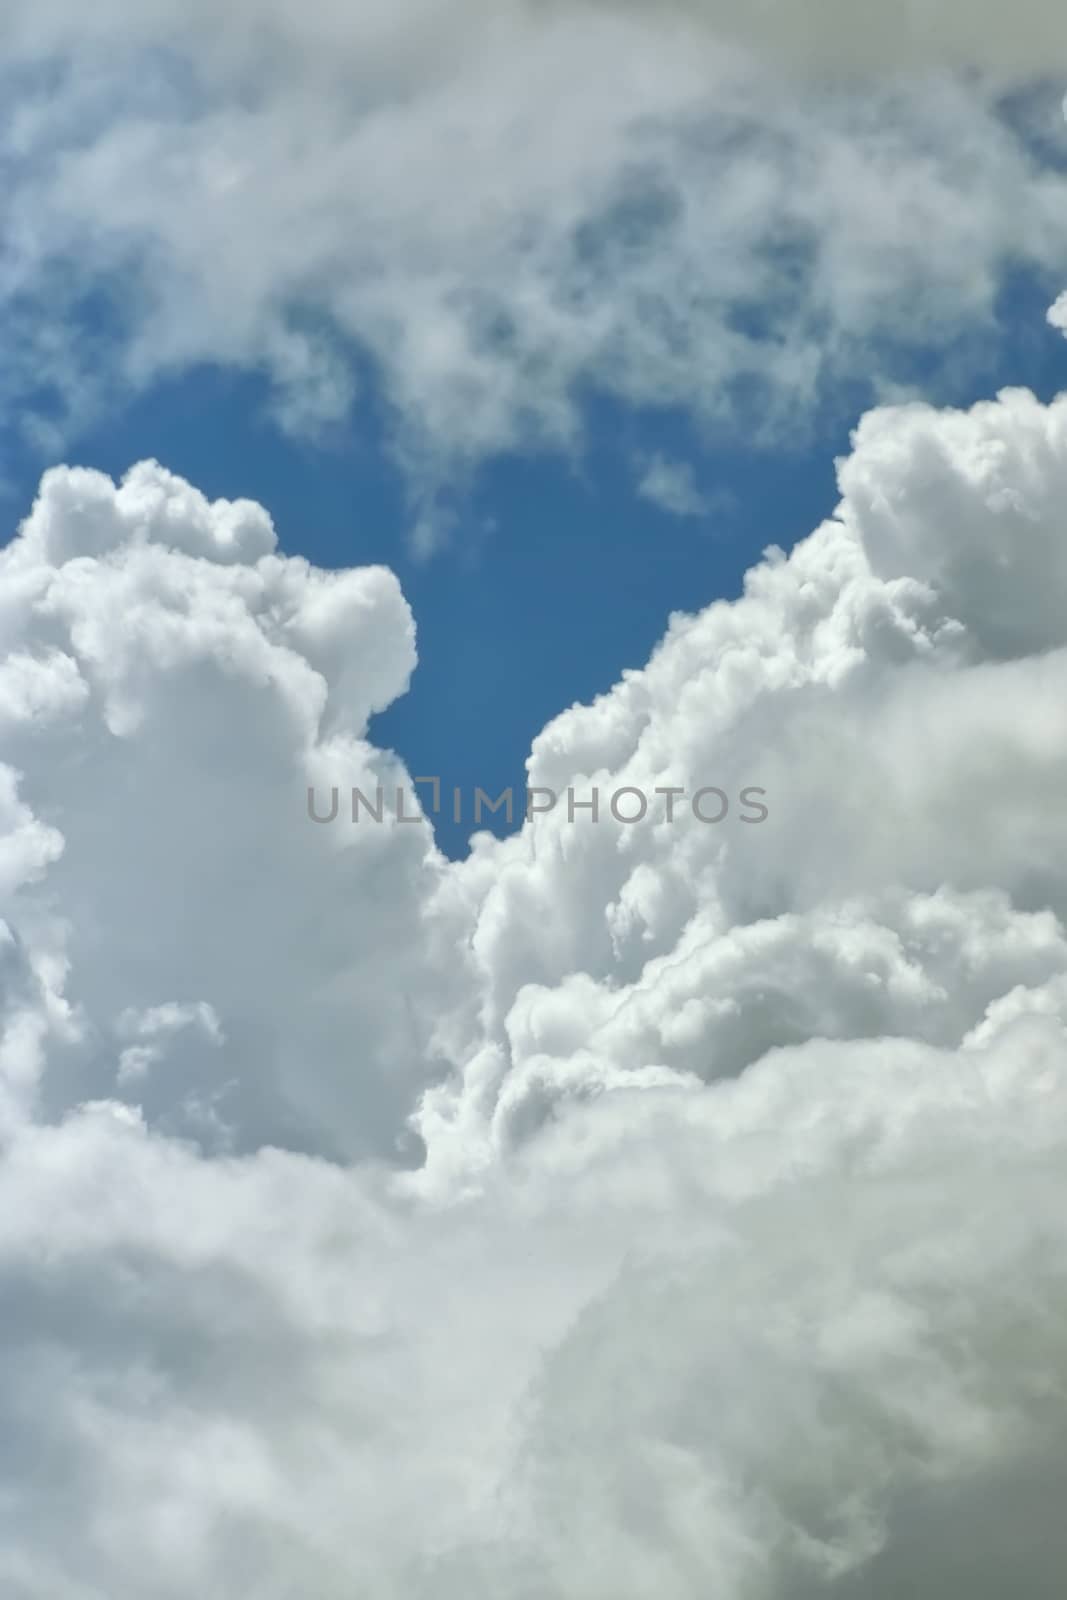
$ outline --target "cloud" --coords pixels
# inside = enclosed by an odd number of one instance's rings
[[[1019,76],[1036,78],[1067,69],[1067,51],[1054,0],[1024,0],[1011,15],[995,0],[931,0],[889,8],[880,0],[814,0],[801,11],[787,0],[760,0],[756,5],[741,7],[728,0],[667,0],[666,5],[650,5],[647,0],[593,0],[611,10],[664,17],[682,17],[771,55],[795,70],[881,72],[920,67],[947,66],[983,69],[1009,80]]]
[[[798,434],[845,383],[869,384],[873,346],[885,384],[912,382],[916,350],[984,360],[996,336],[998,292],[1012,268],[1046,277],[1067,249],[1067,201],[1058,95],[1039,85],[1005,101],[1002,81],[962,69],[1001,58],[1044,75],[1056,57],[1047,36],[1058,20],[1045,4],[1012,16],[962,3],[925,16],[920,71],[887,70],[916,31],[885,7],[787,7],[417,4],[408,7],[241,4],[222,20],[202,6],[55,3],[8,8],[1,154],[5,184],[0,296],[13,332],[0,406],[52,451],[103,403],[205,361],[263,373],[281,424],[316,429],[380,398],[425,528],[439,487],[459,483],[489,455],[519,448],[580,449],[590,391],[635,405],[684,408],[701,429],[741,429],[755,438]],[[759,43],[804,35],[820,73],[788,72]],[[859,82],[835,72],[840,52],[882,64]]]
[[[868,413],[838,467],[840,505],[788,558],[771,548],[737,601],[675,618],[651,661],[594,703],[562,713],[533,742],[528,780],[558,790],[761,785],[767,820],[567,819],[566,799],[503,841],[481,834],[464,863],[443,860],[426,821],[351,822],[347,793],[411,783],[399,762],[367,741],[368,717],[404,691],[415,663],[413,622],[394,577],[381,567],[328,573],[279,552],[267,514],[249,502],[212,502],[153,462],[116,484],[97,472],[54,468],[0,566],[0,1294],[0,1579],[15,1600],[182,1600],[189,1595],[578,1598],[770,1600],[919,1592],[1053,1596],[1062,1580],[1067,1281],[1062,1215],[1067,1119],[1067,848],[1063,811],[1067,645],[1060,542],[1067,406],[1010,389],[965,413],[905,404]],[[307,816],[307,786],[342,799],[332,824]]]
[[[708,502],[697,486],[691,464],[684,462],[672,461],[660,454],[655,454],[646,461],[636,489],[641,496],[668,513],[680,517],[691,517],[703,515],[708,507]]]
[[[102,474],[71,468],[50,471],[17,540],[4,551],[4,645],[21,691],[3,743],[16,826],[9,880],[32,879],[52,863],[44,894],[63,903],[62,919],[39,912],[42,944],[36,958],[61,974],[68,965],[81,1038],[40,1091],[47,1106],[109,1094],[137,1061],[147,1027],[153,1063],[135,1097],[172,1132],[196,1131],[209,1106],[219,1137],[293,1139],[332,1148],[342,1125],[361,1148],[391,1148],[407,1106],[396,1063],[420,1051],[410,1018],[376,1002],[394,985],[433,989],[418,960],[394,972],[395,951],[416,938],[421,902],[440,867],[425,828],[325,830],[308,820],[305,795],[328,759],[345,762],[352,784],[392,786],[397,763],[365,742],[367,719],[405,689],[415,661],[413,621],[393,575],[380,567],[331,574],[277,554],[269,517],[250,502],[212,503],[150,461],[135,468],[117,488]],[[381,1074],[356,1118],[341,1117],[354,1058],[364,1087]],[[332,1092],[320,1078],[298,1087],[309,1056],[338,1063]],[[390,894],[368,910],[364,885],[388,871]],[[320,918],[322,897],[339,891],[338,915],[331,926]],[[189,888],[213,880],[220,891],[215,904]],[[204,1052],[203,1026],[226,1037]],[[234,1060],[257,1063],[254,1075],[234,1074]],[[230,1126],[233,1095],[242,1095],[238,1129]]]

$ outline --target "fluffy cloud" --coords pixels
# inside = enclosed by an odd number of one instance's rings
[[[328,574],[279,553],[268,517],[252,503],[212,503],[152,462],[114,484],[98,473],[55,468],[0,564],[0,1294],[0,1579],[13,1600],[184,1600],[189,1595],[332,1596],[782,1600],[822,1596],[1059,1594],[1067,1417],[1067,1249],[1062,1206],[1067,1137],[1066,621],[1061,543],[1067,405],[1009,391],[965,414],[907,405],[869,413],[839,467],[840,505],[788,558],[770,549],[738,601],[677,618],[646,668],[550,724],[533,744],[528,779],[565,797],[503,842],[482,834],[464,863],[443,861],[426,819],[351,822],[347,792],[411,782],[367,737],[368,717],[404,690],[415,662],[412,620],[392,574],[378,568]],[[702,824],[685,804],[634,825],[567,811],[565,792],[763,787],[767,819]],[[307,786],[343,797],[334,822],[308,817]]]
[[[1044,0],[1012,9],[946,3],[911,27],[885,5],[795,6],[423,3],[345,7],[323,0],[296,8],[262,0],[228,7],[35,2],[6,8],[1,153],[5,185],[0,297],[14,332],[0,402],[48,443],[109,394],[203,361],[235,363],[267,374],[282,423],[311,427],[346,414],[368,383],[385,396],[399,453],[427,503],[422,527],[434,528],[432,493],[493,452],[530,444],[575,449],[590,388],[642,405],[685,407],[704,428],[740,418],[755,431],[796,432],[842,380],[868,381],[874,342],[886,382],[910,382],[916,349],[972,359],[995,339],[998,292],[1010,268],[1047,276],[1067,252],[1061,87],[1010,95],[1002,78],[962,69],[1008,61],[1044,79],[1061,46],[1057,12]],[[808,40],[815,76],[785,70],[766,40],[794,46]],[[858,52],[880,69],[857,80],[836,70]]]
[[[218,1136],[307,1142],[312,1126],[335,1152],[340,1128],[362,1148],[391,1148],[408,1104],[396,1064],[422,1056],[414,1022],[380,1000],[395,982],[433,993],[416,952],[421,904],[435,879],[438,859],[424,828],[325,830],[308,821],[305,788],[320,781],[323,761],[344,758],[352,783],[395,785],[394,762],[363,739],[368,717],[405,689],[414,662],[413,623],[394,576],[381,568],[329,574],[277,554],[269,518],[249,502],[209,504],[188,485],[145,462],[116,487],[100,474],[59,468],[47,475],[34,510],[5,554],[0,626],[7,662],[6,784],[15,816],[7,873],[17,905],[29,885],[32,959],[53,975],[67,971],[77,1044],[38,1089],[47,1106],[104,1095],[133,1076],[138,1101],[175,1133],[209,1123]],[[346,1063],[357,1064],[364,1091],[359,1116],[344,1115]],[[337,1062],[332,1091],[322,1076],[304,1078],[308,1059]],[[235,1092],[244,1099],[238,1130],[226,1109]],[[231,1079],[232,1062],[257,1063],[254,1075]],[[322,904],[338,891],[337,917],[323,920]],[[413,951],[406,977],[392,965],[408,946]],[[379,875],[387,875],[388,895],[366,894]],[[220,892],[213,904],[195,886],[213,882]],[[218,1048],[203,1049],[205,1025]]]

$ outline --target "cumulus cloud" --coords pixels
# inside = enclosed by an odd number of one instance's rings
[[[886,6],[528,4],[282,5],[260,0],[225,8],[116,0],[93,8],[35,1],[6,8],[1,146],[5,191],[0,293],[13,333],[0,403],[50,447],[105,399],[202,361],[234,364],[266,374],[282,425],[312,428],[347,415],[373,387],[431,527],[435,487],[459,480],[492,452],[531,446],[578,449],[590,390],[642,405],[684,407],[702,429],[737,423],[756,434],[797,432],[843,380],[868,382],[873,342],[887,382],[911,379],[910,352],[991,346],[1005,273],[1056,271],[1067,249],[1062,89],[1030,84],[1022,95],[980,67],[1002,62],[1043,78],[1056,59],[1062,32],[1052,5],[922,7],[913,24]],[[763,46],[771,39],[817,70],[793,72]],[[857,80],[837,67],[854,56],[880,69]]]
[[[772,547],[736,602],[675,618],[651,661],[593,704],[564,712],[533,741],[528,781],[558,791],[761,786],[767,819],[703,824],[685,804],[632,825],[556,806],[448,864],[425,817],[351,821],[348,792],[410,786],[410,774],[367,739],[368,717],[405,690],[415,663],[413,622],[393,575],[379,567],[328,574],[283,553],[257,505],[210,501],[153,462],[116,484],[97,472],[54,468],[0,565],[0,1293],[0,1579],[13,1600],[184,1600],[189,1595],[452,1597],[766,1600],[1060,1592],[1067,1423],[1067,1249],[1062,1206],[1067,1137],[1066,621],[1061,543],[1067,407],[1011,389],[966,413],[899,405],[867,414],[838,470],[840,505],[788,558]],[[308,817],[307,787],[342,800],[330,824]]]
[[[9,879],[15,899],[52,864],[34,917],[34,959],[69,977],[79,1044],[38,1088],[46,1106],[108,1095],[120,1079],[175,1133],[209,1118],[218,1135],[308,1141],[312,1125],[329,1146],[342,1128],[364,1148],[391,1147],[407,1104],[395,1067],[421,1054],[413,1021],[374,1001],[393,984],[433,989],[413,950],[407,975],[391,969],[398,949],[415,944],[421,906],[438,866],[425,828],[328,831],[308,822],[304,797],[327,759],[344,759],[353,783],[390,785],[395,762],[364,740],[368,717],[405,689],[415,660],[413,622],[394,576],[380,567],[331,574],[278,554],[269,517],[250,502],[212,503],[153,463],[143,463],[117,487],[99,473],[55,468],[15,541],[4,553],[0,627],[12,682],[4,744],[8,790],[18,823],[9,841]],[[337,1061],[336,1094],[346,1097],[344,1061],[358,1062],[361,1082],[380,1081],[355,1118],[341,1116],[320,1076],[300,1084],[308,1058]],[[389,871],[389,895],[366,906],[366,883]],[[228,1107],[233,1095],[253,1095],[258,1111],[242,1100],[241,1129],[232,1128]],[[327,885],[340,892],[335,919],[321,919]],[[221,893],[213,905],[191,887],[214,880]],[[256,1061],[252,1077],[234,1067]],[[217,1047],[203,1050],[205,1028]]]

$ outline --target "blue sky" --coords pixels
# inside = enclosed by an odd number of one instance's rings
[[[135,460],[153,456],[213,497],[247,496],[264,504],[274,517],[283,549],[329,567],[381,562],[396,570],[416,618],[419,660],[409,693],[372,721],[371,738],[398,751],[412,772],[439,775],[445,792],[460,788],[464,818],[458,825],[445,804],[435,826],[447,854],[465,854],[475,785],[494,796],[511,784],[520,793],[530,741],[557,712],[609,689],[624,669],[643,666],[674,610],[692,611],[739,593],[744,573],[771,542],[787,549],[832,510],[837,499],[832,460],[847,450],[849,430],[872,397],[866,384],[833,394],[819,417],[758,447],[729,432],[711,439],[680,411],[630,408],[601,397],[586,402],[584,446],[572,455],[510,453],[485,465],[453,500],[455,520],[443,545],[427,557],[411,550],[413,514],[373,389],[365,389],[350,418],[326,431],[293,438],[272,420],[270,386],[264,378],[205,365],[117,403],[69,442],[68,459],[120,476]],[[916,392],[936,402],[968,404],[1007,384],[1026,384],[1047,399],[1067,382],[1067,348],[1044,321],[1048,295],[1041,286],[1017,274],[999,296],[998,328],[970,336],[942,363],[903,348],[872,351],[872,370],[914,375]],[[681,517],[637,494],[635,461],[654,453],[689,464],[710,508],[706,515]],[[30,502],[42,460],[18,435],[8,434],[8,528]],[[508,831],[502,812],[482,820],[497,833]]]

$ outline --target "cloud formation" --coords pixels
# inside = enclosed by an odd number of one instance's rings
[[[482,834],[462,864],[442,859],[427,823],[311,822],[305,789],[410,783],[400,764],[367,741],[368,717],[403,692],[415,663],[412,619],[394,577],[382,568],[326,573],[279,552],[268,516],[251,503],[211,503],[153,462],[114,484],[98,473],[57,467],[0,563],[0,1341],[0,1581],[13,1600],[178,1600],[193,1595],[612,1600],[817,1600],[818,1596],[1058,1594],[1067,1416],[1067,1256],[1062,1202],[1067,1138],[1066,614],[1061,546],[1067,407],[1012,389],[964,414],[915,405],[869,412],[839,468],[840,506],[790,557],[770,549],[737,602],[676,618],[650,662],[593,704],[564,712],[534,740],[528,778],[557,789],[763,784],[767,823],[569,821],[559,805],[502,842]]]
[[[4,13],[0,302],[15,329],[0,404],[50,447],[107,399],[204,361],[264,373],[282,425],[317,428],[383,397],[394,444],[432,529],[434,491],[508,448],[579,449],[590,390],[641,406],[682,406],[702,429],[740,422],[753,433],[796,434],[843,383],[868,383],[874,344],[885,383],[913,382],[916,351],[974,360],[995,341],[998,293],[1011,269],[1046,277],[1067,254],[1067,132],[1046,79],[1063,41],[1054,7],[923,6],[921,27],[882,5],[532,5],[453,0],[444,5],[236,4],[225,11],[188,4],[19,4]],[[981,67],[1003,62],[1042,78],[1022,95]],[[816,77],[784,68],[767,40],[810,56]],[[880,69],[857,80],[837,67],[857,53]]]

